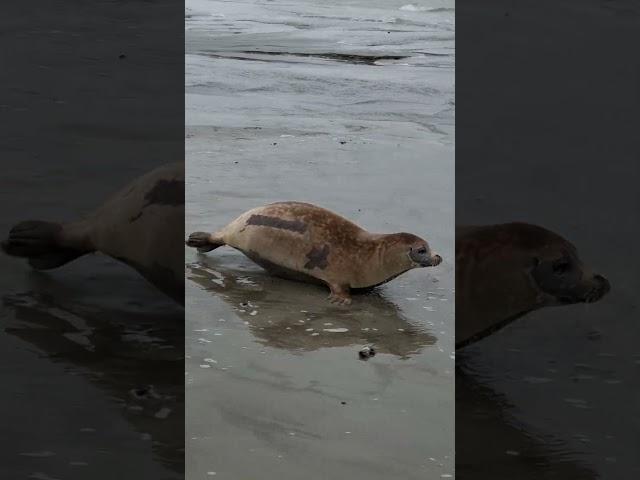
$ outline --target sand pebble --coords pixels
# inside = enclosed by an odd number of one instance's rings
[[[350,331],[346,328],[331,328],[329,329],[323,329],[323,331],[331,333],[344,333]]]

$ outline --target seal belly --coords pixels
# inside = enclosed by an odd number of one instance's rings
[[[324,285],[326,283],[313,276],[286,267],[275,263],[263,257],[254,251],[245,251],[241,250],[247,257],[267,271],[271,275],[290,280],[320,285]]]

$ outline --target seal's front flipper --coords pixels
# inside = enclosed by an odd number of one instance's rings
[[[329,284],[331,292],[328,298],[331,303],[334,304],[346,306],[351,304],[351,299],[348,286]]]
[[[185,241],[186,245],[195,248],[197,248],[198,252],[208,252],[213,250],[221,246],[225,245],[225,243],[222,239],[211,234],[206,232],[195,232],[191,234],[186,242]]]
[[[41,221],[24,221],[14,226],[10,231],[7,240],[3,241],[1,245],[4,252],[9,255],[19,257],[27,258],[33,268],[41,270],[52,269],[63,265],[89,252],[83,248],[77,248],[67,244],[64,226],[58,223]]]

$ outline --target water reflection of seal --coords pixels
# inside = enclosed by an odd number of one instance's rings
[[[425,240],[409,233],[377,234],[370,233],[344,218],[330,211],[307,203],[291,202],[280,202],[253,209],[243,214],[216,233],[195,232],[190,235],[187,244],[204,252],[226,245],[236,248],[271,273],[278,276],[301,281],[326,284],[331,290],[330,300],[335,303],[349,304],[351,289],[370,288],[382,284],[413,268],[438,265],[442,261],[441,257],[433,253]]]
[[[460,227],[456,228],[456,348],[461,348],[491,334],[531,311],[548,306],[596,302],[611,289],[608,280],[602,276],[591,272],[581,261],[575,247],[561,236],[541,227],[524,223],[509,223],[488,226]]]
[[[42,270],[52,269],[63,265],[83,255],[99,251],[123,262],[134,268],[157,287],[180,303],[184,302],[184,276],[182,250],[184,215],[184,163],[177,163],[159,168],[139,178],[114,195],[99,208],[84,218],[74,222],[62,223],[39,221],[24,221],[14,226],[2,247],[7,254],[27,258],[32,267]]]
[[[184,334],[182,309],[178,307],[147,313],[125,308],[91,310],[84,305],[63,299],[39,285],[46,293],[20,293],[2,297],[3,331],[29,345],[43,365],[53,363],[65,368],[36,370],[30,372],[33,384],[30,394],[42,392],[42,400],[30,400],[36,407],[35,420],[59,402],[66,402],[71,410],[78,409],[78,416],[63,417],[66,426],[65,443],[69,448],[86,449],[87,440],[81,429],[87,419],[86,409],[80,407],[88,383],[104,393],[104,402],[91,402],[91,407],[98,406],[92,417],[100,424],[106,419],[123,418],[129,426],[131,438],[126,445],[134,459],[144,465],[148,458],[165,466],[177,473],[166,478],[184,478]],[[122,437],[106,429],[96,431],[90,444],[117,452],[122,448]],[[81,381],[59,385],[57,379],[44,376],[41,371],[62,377],[77,376]],[[38,434],[40,426],[32,426],[34,443],[41,441]],[[56,392],[52,394],[47,385],[50,381],[56,385]],[[18,423],[4,421],[8,425],[21,424],[18,416]],[[132,439],[142,436],[139,444]],[[62,465],[68,468],[66,460]]]
[[[389,354],[405,359],[417,354],[426,346],[434,345],[437,340],[426,327],[413,322],[392,302],[376,292],[367,293],[367,300],[359,309],[338,309],[328,304],[323,298],[313,294],[313,287],[298,282],[276,281],[258,269],[252,270],[231,269],[215,258],[204,258],[200,263],[187,265],[187,277],[205,290],[216,292],[218,298],[230,305],[236,315],[244,322],[257,341],[269,347],[295,351],[313,351],[318,349],[368,344],[374,345],[378,353]],[[290,301],[292,297],[300,300],[295,302]]]

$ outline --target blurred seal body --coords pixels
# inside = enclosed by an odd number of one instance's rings
[[[54,269],[88,253],[101,252],[125,263],[135,269],[162,291],[180,303],[184,303],[184,264],[182,248],[184,225],[184,163],[177,163],[161,167],[137,179],[114,195],[92,213],[80,220],[67,223],[59,223],[40,221],[24,221],[13,227],[7,240],[2,243],[3,250],[10,255],[27,258],[31,266],[40,270]]]
[[[331,302],[342,304],[350,303],[350,290],[371,288],[384,283],[413,268],[439,265],[441,257],[432,253],[426,241],[414,235],[406,233],[384,234],[370,233],[335,213],[311,204],[296,202],[280,202],[256,208],[246,212],[216,233],[196,232],[190,235],[187,244],[203,252],[225,245],[236,248],[272,274],[294,280],[326,284],[331,290]]]
[[[532,311],[549,306],[597,302],[611,289],[608,280],[602,276],[594,273],[580,260],[576,248],[560,235],[538,226],[524,223],[508,223],[493,225],[460,227],[456,228],[456,348],[460,348],[475,342],[499,330],[513,321]]]

